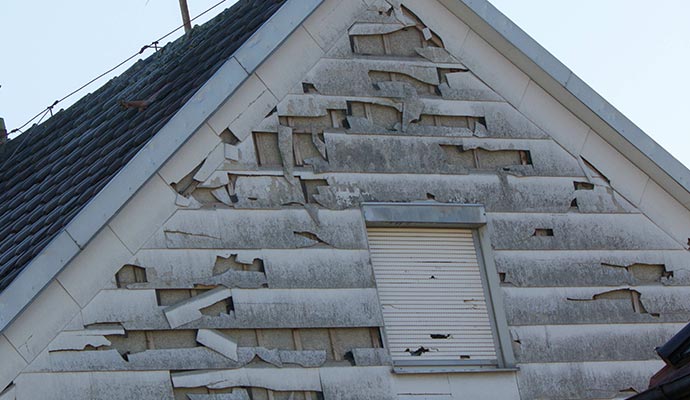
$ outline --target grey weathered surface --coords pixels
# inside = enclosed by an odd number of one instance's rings
[[[316,224],[306,211],[289,209],[277,211],[225,210],[216,210],[182,210],[177,212],[160,231],[155,234],[145,247],[150,248],[226,248],[249,249],[274,248],[299,248],[315,246],[321,244],[344,249],[362,249],[367,247],[361,217],[357,211],[323,211],[319,213],[320,225]]]
[[[238,198],[238,202],[234,206],[238,208],[264,208],[268,206],[279,207],[295,203],[302,204],[305,202],[301,187],[297,184],[291,183],[282,177],[238,177],[235,187],[235,193]]]
[[[388,367],[362,367],[360,368],[321,368],[320,373],[323,388],[324,398],[332,399],[355,400],[365,400],[370,399],[391,400],[396,398],[393,394],[389,378],[390,370]]]
[[[333,209],[356,207],[363,201],[374,202],[407,202],[428,200],[431,195],[435,201],[443,203],[474,204],[481,204],[490,212],[543,212],[564,213],[574,211],[593,213],[628,212],[638,212],[627,207],[618,199],[604,190],[593,195],[588,191],[576,191],[573,183],[587,179],[583,177],[555,177],[533,176],[525,177],[513,176],[506,172],[487,172],[467,175],[413,175],[391,174],[351,174],[339,173],[325,174],[330,186],[322,186],[317,201],[325,207]],[[573,199],[577,199],[578,208],[572,207]]]
[[[59,385],[82,380],[87,372],[98,376],[138,373],[147,379],[165,377],[162,387],[180,399],[393,399],[435,398],[478,397],[499,380],[516,399],[571,399],[612,398],[643,387],[659,365],[653,351],[689,319],[690,257],[685,244],[635,207],[640,198],[626,198],[611,187],[613,183],[557,143],[460,62],[460,54],[449,53],[460,39],[476,47],[477,37],[437,36],[444,26],[430,29],[395,1],[377,0],[363,14],[364,2],[333,1],[286,45],[237,95],[233,112],[213,117],[213,146],[199,150],[206,158],[184,168],[187,177],[171,188],[177,209],[69,325],[70,331],[51,344],[15,383],[51,376]],[[518,369],[468,374],[393,374],[368,248],[365,217],[366,202],[429,204],[424,209],[439,210],[474,204],[482,207],[476,218],[485,264],[495,285],[494,303],[506,313],[511,337],[501,338],[514,348]],[[354,17],[342,25],[341,39],[322,37],[314,26],[349,12]],[[292,63],[314,55],[311,72],[293,77]],[[100,324],[116,325],[111,332],[80,336],[87,329],[106,329]],[[264,101],[278,92],[289,94],[283,98]],[[331,52],[320,45],[335,42]],[[439,222],[439,213],[425,222]],[[242,124],[224,123],[241,117]]]
[[[644,249],[655,250],[670,250],[683,249],[680,245],[643,215],[637,214],[612,214],[602,215],[569,213],[565,214],[507,214],[493,213],[488,215],[490,220],[492,243],[496,249],[507,250],[636,250]],[[553,229],[553,236],[535,236],[535,229]]]
[[[353,349],[352,352],[353,358],[355,365],[360,366],[377,366],[392,365],[392,361],[389,354],[387,349],[383,348],[369,348],[365,349]]]
[[[623,324],[617,325],[606,324],[602,325],[585,325],[575,328],[571,325],[525,326],[511,328],[516,356],[521,363],[579,362],[594,361],[641,361],[655,359],[654,349],[667,341],[685,325],[683,324],[653,324],[645,325]]]
[[[231,392],[233,393],[211,394],[206,395],[202,394],[188,394],[189,400],[250,400],[249,395],[245,389],[236,389]]]
[[[169,372],[153,371],[145,374],[133,372],[93,372],[71,373],[34,373],[22,374],[17,381],[17,399],[23,399],[89,400],[107,400],[115,398],[173,398]]]
[[[367,288],[374,287],[373,273],[367,251],[355,250],[311,249],[307,251],[301,250],[280,251],[276,250],[263,250],[263,254],[269,288]]]
[[[576,287],[635,285],[647,284],[680,285],[687,286],[690,282],[690,261],[685,250],[649,251],[630,250],[622,251],[601,250],[567,251],[552,250],[539,252],[513,251],[495,251],[494,257],[498,271],[505,274],[504,284],[520,287],[538,287],[553,286]]]
[[[379,326],[383,323],[375,289],[341,289],[337,290],[315,289],[308,291],[275,289],[277,290],[233,290],[233,299],[236,317],[240,326],[267,327],[356,327]]]
[[[374,280],[367,250],[354,250],[332,249],[323,247],[306,249],[218,250],[200,250],[160,249],[140,251],[132,262],[147,269],[148,283],[130,284],[129,288],[189,288],[199,284],[223,285],[229,287],[247,288],[260,287],[264,283],[270,288],[367,288],[374,287]],[[265,272],[241,271],[229,270],[220,275],[213,274],[214,265],[221,260],[230,260],[234,257],[237,267],[248,266],[254,261],[261,260]]]
[[[518,379],[522,397],[530,399],[556,399],[561,400],[577,398],[589,399],[612,398],[631,388],[637,391],[641,391],[647,386],[649,377],[664,365],[661,361],[618,362],[566,363],[522,364]]]
[[[690,306],[685,300],[690,293],[690,288],[684,287],[643,286],[639,287],[555,288],[517,288],[505,287],[503,291],[507,317],[510,325],[565,325],[594,324],[684,322],[690,321]],[[635,310],[631,292],[641,293],[640,301],[644,310],[643,312]]]
[[[206,386],[212,389],[220,389],[238,387],[257,387],[280,391],[321,391],[321,384],[318,369],[300,369],[296,368],[275,370],[263,368],[249,368],[238,370],[224,370],[204,372],[188,372],[172,373],[172,385],[177,388]]]
[[[191,306],[191,317],[175,321],[173,328],[196,329],[204,328],[223,329],[241,328],[246,329],[269,328],[363,327],[380,326],[382,319],[375,289],[315,289],[307,291],[296,289],[232,289],[231,299],[234,309],[228,313],[221,312],[216,315],[201,315],[196,308],[195,297],[182,302]],[[101,292],[97,297],[84,311],[84,324],[120,322],[127,330],[161,330],[170,329],[170,325],[164,313],[164,308],[157,306],[155,290],[110,290]],[[138,293],[140,297],[132,297],[131,292]],[[180,321],[188,321],[178,326]],[[203,307],[209,307],[204,302]]]
[[[300,366],[308,368],[321,367],[326,361],[325,351],[297,351],[244,347],[238,349],[238,360],[234,361],[208,348],[202,347],[186,348],[158,349],[129,354],[125,360],[116,350],[84,351],[66,351],[52,352],[44,356],[31,367],[31,372],[77,372],[100,371],[141,371],[174,370],[227,369],[238,369],[246,366],[257,359],[276,367]]]
[[[506,162],[488,170],[500,170],[518,175],[577,176],[582,176],[583,172],[576,160],[553,142],[536,140],[508,141],[493,139],[471,140],[431,137],[414,137],[371,135],[352,135],[329,133],[325,135],[329,160],[328,164],[319,163],[314,166],[318,172],[344,172],[438,174],[467,174],[473,169],[478,169],[475,163],[473,152],[467,150],[478,147],[493,150],[526,150],[532,153],[533,165],[520,165],[514,162]],[[452,149],[458,155],[454,157],[449,154]],[[417,155],[408,157],[400,157],[401,154]]]

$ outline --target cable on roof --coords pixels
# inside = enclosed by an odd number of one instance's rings
[[[139,54],[141,54],[146,50],[149,48],[155,48],[153,49],[157,52],[159,49],[158,44],[160,43],[157,41],[155,41],[151,43],[151,44],[143,46],[139,52]]]
[[[97,76],[78,88],[61,98],[55,101],[26,122],[17,128],[12,129],[8,134],[12,134],[18,132],[22,133],[21,130],[38,118],[40,118],[36,124],[40,124],[45,116],[48,114],[53,115],[53,108],[60,103],[65,100],[81,91],[96,81],[109,74],[141,54],[151,47],[157,52],[159,49],[158,44],[185,26],[183,24],[169,32],[160,38],[152,42],[148,45],[143,46],[139,51],[105,72]],[[190,22],[192,22],[219,6],[228,0],[220,0],[220,1],[191,19]],[[18,151],[21,146],[17,146],[11,157],[8,157],[8,160]]]

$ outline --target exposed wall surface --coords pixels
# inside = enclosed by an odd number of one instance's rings
[[[436,1],[326,1],[159,172],[0,339],[0,399],[326,399],[618,399],[646,387],[649,378],[662,364],[652,351],[690,320],[690,259],[687,248],[686,210],[538,88]],[[492,250],[483,256],[495,262],[501,287],[498,301],[505,310],[518,370],[417,374],[394,374],[380,331],[383,322],[368,252],[365,224],[360,208],[363,202],[414,202],[484,204]]]

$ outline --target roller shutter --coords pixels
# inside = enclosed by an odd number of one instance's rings
[[[368,233],[371,256],[385,323],[386,340],[394,361],[426,361],[463,362],[495,360],[496,354],[493,336],[476,248],[472,229],[462,229],[368,228]]]

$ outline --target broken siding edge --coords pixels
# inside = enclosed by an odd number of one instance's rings
[[[632,161],[675,198],[685,207],[690,209],[690,171],[668,152],[577,76],[555,57],[486,0],[440,0],[454,15],[466,23],[485,40],[505,56],[564,106],[584,121],[589,121],[593,118],[600,120],[614,131],[619,136],[606,139],[613,147],[630,160],[643,158],[641,163]],[[584,106],[584,110],[566,106],[573,100]]]
[[[301,24],[325,0],[287,0],[285,4],[234,53],[223,65],[116,175],[73,219],[24,269],[0,295],[0,333],[4,331],[33,300],[86,246],[92,239],[163,165],[236,90]],[[254,60],[246,65],[252,70],[247,71],[236,57],[243,57],[246,61],[252,53]],[[45,258],[52,258],[48,263]]]

